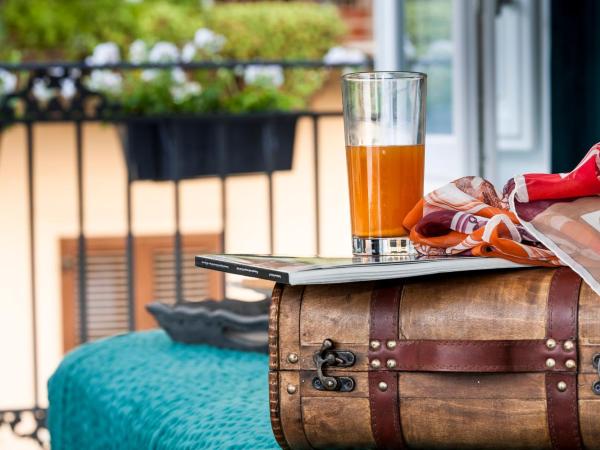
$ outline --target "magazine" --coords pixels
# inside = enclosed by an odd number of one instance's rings
[[[204,254],[195,256],[195,266],[228,273],[269,280],[290,285],[342,283],[412,277],[450,272],[531,267],[498,258],[462,257],[391,256],[339,258],[309,257],[293,257],[261,255],[215,254]]]

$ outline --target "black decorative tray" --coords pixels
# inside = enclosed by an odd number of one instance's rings
[[[147,305],[146,308],[174,341],[190,344],[203,343],[219,347],[251,351],[268,352],[268,316],[270,301],[269,297],[259,301],[243,301],[228,299],[219,301],[209,300],[197,302],[184,302],[177,304],[171,304],[156,302]]]

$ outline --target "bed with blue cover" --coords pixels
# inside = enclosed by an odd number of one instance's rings
[[[84,345],[67,355],[49,382],[49,426],[52,450],[107,449],[279,449],[271,432],[269,417],[268,380],[268,356],[263,354],[220,349],[205,345],[187,345],[174,342],[161,330],[126,334]]]

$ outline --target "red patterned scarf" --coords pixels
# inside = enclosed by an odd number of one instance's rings
[[[405,218],[404,226],[411,230],[411,239],[420,253],[430,255],[463,255],[501,257],[521,263],[547,266],[568,265],[580,275],[600,295],[600,143],[593,146],[580,164],[569,174],[529,174],[516,176],[507,183],[502,193],[498,193],[492,184],[480,177],[463,177],[426,195]]]

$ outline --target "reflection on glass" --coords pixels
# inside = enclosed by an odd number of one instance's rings
[[[452,58],[454,50],[454,44],[452,38],[452,25],[453,9],[452,0],[405,0],[405,22],[406,30],[404,50],[409,70],[428,73],[427,122],[427,133],[448,134],[453,133],[452,112]]]

